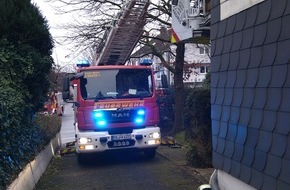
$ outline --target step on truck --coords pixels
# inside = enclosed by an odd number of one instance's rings
[[[122,150],[143,151],[147,157],[152,158],[155,156],[156,150],[160,144],[161,140],[160,128],[158,127],[159,119],[159,111],[156,99],[156,92],[154,78],[154,73],[150,65],[130,66],[119,65],[101,66],[91,66],[87,63],[77,64],[78,68],[77,73],[64,79],[63,100],[73,103],[75,118],[75,145],[79,163],[84,162],[85,158],[88,154]]]

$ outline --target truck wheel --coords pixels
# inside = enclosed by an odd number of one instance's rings
[[[86,157],[86,155],[82,154],[77,154],[78,159],[78,163],[81,165],[82,165],[87,162],[85,161],[87,160]]]
[[[144,150],[145,157],[149,159],[151,159],[155,157],[156,152],[156,148],[152,148],[154,149],[150,149]]]

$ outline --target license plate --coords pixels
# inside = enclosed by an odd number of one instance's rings
[[[111,138],[113,141],[116,140],[122,140],[131,139],[131,137],[132,139],[131,134],[121,134],[117,135],[112,135]]]

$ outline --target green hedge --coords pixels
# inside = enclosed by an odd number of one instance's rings
[[[57,116],[52,116],[36,115],[32,113],[30,105],[25,100],[24,96],[18,91],[14,90],[9,83],[3,79],[0,83],[0,89],[2,89],[0,95],[0,189],[5,189],[18,175],[27,164],[37,155],[56,133],[60,130],[61,122],[60,118]]]
[[[211,116],[210,93],[209,82],[207,81],[202,88],[185,88],[185,107],[184,114],[185,112],[184,123],[185,130],[183,133],[182,138],[186,139],[180,139],[180,134],[171,134],[171,129],[173,128],[174,118],[174,90],[173,88],[169,90],[169,95],[158,97],[159,110],[160,118],[160,124],[161,132],[164,132],[175,136],[179,141],[183,141],[183,145],[185,142],[187,147],[187,152],[186,159],[188,164],[195,167],[203,168],[207,167],[211,167],[212,157],[211,122]],[[208,74],[206,79],[210,79],[210,74]]]
[[[195,167],[210,167],[212,160],[212,146],[211,123],[211,116],[210,93],[210,89],[200,88],[195,88],[188,91],[186,100],[185,113],[185,125],[186,137],[189,144],[187,155],[187,160],[189,164]]]

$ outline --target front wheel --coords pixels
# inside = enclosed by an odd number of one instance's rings
[[[149,159],[151,159],[155,157],[156,152],[156,148],[152,148],[150,149],[144,150],[145,157]]]

